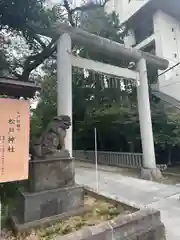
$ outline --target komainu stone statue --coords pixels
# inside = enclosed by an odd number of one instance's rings
[[[65,143],[66,131],[71,125],[71,121],[69,116],[63,115],[62,116],[54,117],[52,121],[49,123],[47,127],[43,133],[33,146],[31,144],[30,150],[30,154],[31,152],[32,159],[46,159],[50,157],[69,157],[69,153],[65,148]]]

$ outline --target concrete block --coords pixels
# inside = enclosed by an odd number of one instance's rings
[[[20,224],[21,223],[25,223],[30,222],[48,217],[54,216],[60,214],[77,209],[78,208],[83,206],[84,202],[84,189],[81,187],[77,185],[72,187],[62,188],[47,191],[32,193],[24,192],[20,192],[19,196],[17,209],[15,214]]]
[[[58,236],[53,239],[56,240],[113,240],[165,240],[165,230],[164,226],[161,222],[160,217],[160,212],[155,210],[148,209],[144,209],[134,213],[126,215],[121,215],[114,219],[110,221],[102,223],[96,226],[91,227],[87,227],[83,229],[65,236]]]

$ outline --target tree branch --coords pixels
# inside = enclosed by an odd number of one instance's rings
[[[85,5],[78,7],[74,7],[76,8],[72,9],[72,13],[74,13],[76,11],[86,11],[96,9],[100,7],[104,7],[105,5],[109,0],[105,0],[103,4],[98,4],[91,2]]]
[[[47,47],[40,38],[35,32],[33,28],[29,25],[27,25],[29,30],[33,36],[34,39],[43,47],[43,51],[42,52],[32,56],[29,56],[26,60],[24,64],[24,67],[22,75],[19,78],[19,79],[27,82],[31,72],[41,64],[49,57],[55,52],[56,48],[56,41],[57,41],[59,37],[53,38]],[[71,9],[70,5],[68,1],[69,0],[64,0],[64,6],[67,12],[68,16],[68,20],[72,27],[74,27],[77,25],[76,24],[73,18],[73,14],[77,11],[85,11],[101,7],[102,7],[110,0],[104,0],[104,3],[102,4],[94,4],[92,3],[84,5],[86,6],[77,7],[73,9]]]
[[[66,9],[67,10],[69,23],[71,24],[71,26],[75,27],[76,26],[74,21],[73,18],[73,11],[70,7],[70,5],[68,1],[69,0],[64,0],[64,6]]]
[[[79,7],[75,7],[74,9],[71,9],[70,5],[68,1],[69,0],[64,0],[64,5],[63,5],[65,8],[67,12],[68,16],[68,20],[71,25],[71,26],[75,27],[76,25],[76,24],[73,19],[73,14],[78,11],[84,12],[85,11],[96,9],[102,7],[106,6],[104,5],[110,0],[104,0],[103,4],[99,3],[101,4],[98,4],[91,2]]]
[[[20,76],[20,80],[27,81],[28,81],[29,76],[32,70],[33,70],[39,66],[41,64],[56,51],[56,44],[57,38],[54,38],[50,43],[42,52],[32,56],[29,56],[26,60],[24,64],[24,69],[22,75]]]
[[[46,45],[36,33],[32,27],[31,28],[30,24],[25,24],[29,31],[29,32],[32,36],[42,47],[42,48],[46,48],[47,46]]]

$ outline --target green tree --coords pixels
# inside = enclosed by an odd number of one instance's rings
[[[10,41],[14,36],[20,42],[21,40],[21,44],[14,44],[14,41],[11,43],[16,51],[16,56],[7,56],[8,48],[5,54],[3,52],[3,46],[0,45],[0,52],[1,56],[0,59],[4,64],[9,73],[17,77],[19,80],[28,81],[31,76],[32,72],[43,63],[47,59],[53,55],[56,51],[56,45],[57,37],[55,37],[50,40],[39,36],[37,31],[34,27],[40,26],[38,27],[48,28],[52,26],[55,22],[57,18],[63,22],[67,22],[73,26],[75,26],[78,21],[78,17],[81,12],[86,10],[90,8],[100,7],[104,6],[106,0],[102,3],[96,4],[91,3],[89,4],[84,4],[82,7],[74,8],[74,10],[68,0],[63,0],[61,5],[57,6],[52,9],[46,8],[46,0],[2,0],[0,3],[0,27],[4,36],[9,37]],[[17,58],[19,52],[23,47],[25,51],[21,51],[21,59]],[[15,51],[10,51],[11,53]]]

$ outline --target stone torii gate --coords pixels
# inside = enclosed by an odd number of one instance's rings
[[[156,179],[160,177],[160,173],[156,167],[153,135],[149,97],[149,93],[147,71],[147,64],[157,69],[164,70],[168,67],[168,61],[166,60],[142,51],[131,48],[127,48],[121,44],[84,31],[78,28],[71,27],[63,23],[57,23],[49,30],[38,30],[39,34],[44,35],[49,37],[60,36],[57,45],[57,89],[58,115],[64,114],[68,115],[72,118],[72,66],[100,72],[110,75],[133,80],[139,82],[137,89],[137,96],[139,116],[143,155],[143,162],[142,177],[151,180]],[[90,60],[73,56],[71,52],[72,44],[72,40],[76,45],[83,46],[96,52],[102,53],[112,59],[122,60],[122,58],[136,63],[136,71]],[[67,134],[66,141],[66,147],[70,152],[72,157],[72,127]]]

